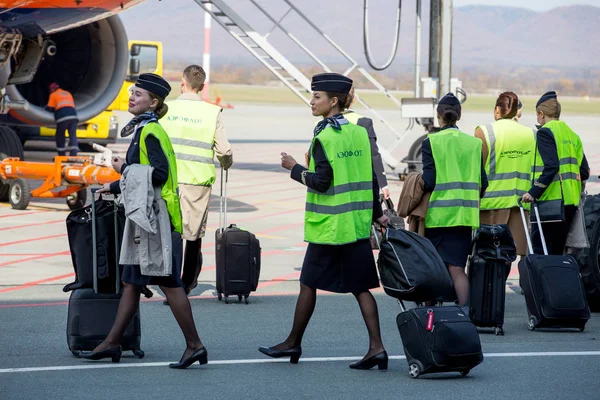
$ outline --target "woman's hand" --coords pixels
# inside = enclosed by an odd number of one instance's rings
[[[524,203],[530,203],[534,201],[535,200],[533,196],[531,194],[527,193],[525,193],[522,197],[521,201]]]
[[[124,159],[122,157],[118,156],[114,156],[112,159],[112,166],[115,171],[119,173],[121,173],[121,169],[124,163]]]
[[[288,170],[292,170],[293,168],[297,163],[295,159],[291,156],[284,152],[281,153],[282,158],[281,159],[281,163],[282,167]]]
[[[105,183],[102,187],[101,189],[97,190],[97,193],[111,193],[110,184],[111,183]]]
[[[390,193],[388,188],[387,186],[381,189],[381,190],[385,200],[389,199],[390,197]]]
[[[386,227],[389,221],[389,218],[384,214],[375,221],[380,224],[382,227]]]

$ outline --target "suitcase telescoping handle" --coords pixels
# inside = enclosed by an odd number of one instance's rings
[[[92,198],[91,204],[92,214],[91,218],[92,222],[92,245],[93,279],[93,287],[94,293],[98,293],[98,276],[97,253],[97,236],[96,231],[97,227],[96,220],[96,202],[95,195],[99,188],[91,188]],[[115,285],[116,293],[120,293],[120,287],[121,283],[120,279],[119,250],[118,217],[118,208],[115,195],[114,206],[114,224],[115,246]],[[100,198],[103,196],[100,193]]]
[[[220,200],[219,223],[219,231],[223,232],[227,224],[227,196],[228,170],[221,169],[221,173],[220,196]]]
[[[529,231],[527,222],[522,204],[521,199],[517,199],[522,219],[529,251],[530,254],[534,254],[531,237]],[[535,213],[536,217],[536,221],[538,225],[538,228],[540,232],[541,241],[544,253],[544,255],[548,255],[548,252],[543,232],[542,225],[540,219],[539,212],[537,204],[534,199],[532,203],[532,207]]]

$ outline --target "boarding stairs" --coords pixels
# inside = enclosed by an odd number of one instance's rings
[[[364,76],[380,92],[384,94],[401,110],[402,103],[389,92],[366,70],[362,67],[347,53],[324,32],[316,25],[289,0],[281,0],[289,7],[280,19],[274,18],[268,11],[255,0],[248,0],[274,24],[268,34],[262,35],[252,28],[249,23],[222,0],[193,0],[199,5],[232,36],[283,83],[305,103],[309,106],[311,95],[311,80],[269,42],[268,38],[274,29],[278,28],[284,33],[320,66],[326,72],[332,72],[332,70],[292,33],[280,24],[293,11],[304,20],[340,53],[351,65],[343,74],[347,76],[355,70]],[[392,155],[393,151],[407,135],[410,128],[401,134],[390,124],[377,111],[362,100],[355,89],[355,100],[364,106],[373,117],[379,121],[395,135],[395,141],[387,148],[379,147],[380,152],[385,163],[394,170],[399,162]]]

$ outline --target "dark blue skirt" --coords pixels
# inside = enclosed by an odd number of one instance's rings
[[[183,286],[181,279],[181,271],[183,252],[183,244],[180,233],[174,232],[172,234],[172,272],[170,276],[163,276],[159,277],[142,275],[139,265],[123,265],[122,282],[138,286],[156,285],[170,288],[181,287]]]
[[[435,247],[446,266],[451,265],[461,267],[466,267],[467,259],[471,251],[472,231],[472,227],[460,226],[455,227],[431,228],[425,228],[425,237],[430,240]]]
[[[353,243],[342,245],[335,245],[309,244],[305,256],[299,281],[310,288],[339,293],[361,293],[380,286],[373,254],[369,240],[365,239]]]

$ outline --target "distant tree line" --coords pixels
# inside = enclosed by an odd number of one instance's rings
[[[503,70],[493,67],[457,67],[453,69],[452,75],[462,81],[463,88],[469,93],[496,93],[500,90],[511,90],[520,95],[537,95],[549,90],[557,90],[561,95],[600,97],[600,70],[591,68],[571,69],[566,70],[548,67],[528,67],[522,66]],[[265,67],[252,65],[246,66],[218,65],[211,68],[211,83],[217,83],[259,85],[282,85]],[[392,72],[384,71],[383,73],[375,72],[370,73],[388,90],[397,90],[410,91],[414,90],[414,74],[409,71]],[[179,62],[174,62],[166,64],[164,74],[167,79],[174,80],[180,79],[181,71],[187,64]],[[374,88],[370,82],[360,73],[353,71],[350,75],[358,88]],[[323,71],[318,67],[307,66],[299,68],[307,77]],[[344,71],[348,66],[331,66],[333,70]]]

